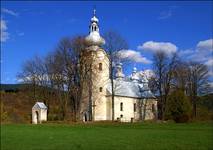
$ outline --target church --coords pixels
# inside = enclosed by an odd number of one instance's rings
[[[89,35],[85,39],[87,45],[86,49],[82,52],[82,56],[81,63],[84,69],[90,66],[90,78],[83,82],[83,86],[81,98],[80,115],[82,121],[86,121],[91,120],[95,121],[118,120],[124,122],[136,121],[145,120],[152,120],[157,118],[157,100],[153,94],[150,90],[148,86],[148,81],[145,75],[138,72],[136,68],[134,68],[130,76],[126,76],[123,74],[122,63],[118,63],[116,66],[116,70],[115,77],[112,83],[110,79],[109,60],[108,56],[106,52],[101,46],[105,44],[105,40],[101,37],[99,29],[99,21],[96,15],[94,9],[94,14],[90,21],[89,31]],[[112,101],[112,84],[113,82],[114,96],[114,101]]]

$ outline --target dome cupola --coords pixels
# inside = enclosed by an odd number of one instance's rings
[[[134,67],[130,78],[133,82],[138,82],[139,80],[139,78],[137,74],[137,69],[138,68]]]
[[[89,35],[85,38],[87,39],[85,39],[89,47],[90,46],[100,46],[104,44],[105,44],[105,40],[100,36],[98,23],[99,21],[97,17],[96,16],[96,10],[94,9],[93,13],[93,17],[91,18],[91,22],[89,27],[90,29]]]
[[[123,79],[124,77],[123,71],[122,68],[122,63],[118,63],[116,66],[117,70],[115,75],[116,77],[116,79]]]

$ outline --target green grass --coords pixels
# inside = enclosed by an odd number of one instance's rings
[[[208,123],[196,123],[182,124],[150,123],[122,124],[99,124],[77,124],[73,125],[57,124],[29,125],[1,125],[1,150],[144,150],[148,149],[157,150],[194,150],[198,149],[203,150],[213,150],[213,128],[212,124]]]

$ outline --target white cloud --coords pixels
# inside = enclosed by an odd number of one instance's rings
[[[209,40],[200,41],[198,42],[197,47],[198,50],[208,50],[213,51],[213,39],[207,39]]]
[[[169,55],[170,55],[175,52],[176,52],[178,48],[177,47],[177,46],[172,43],[168,42],[158,42],[152,41],[148,41],[146,42],[142,44],[144,45],[139,45],[138,48],[140,50],[144,50],[149,51],[154,53],[162,51],[163,52]]]
[[[18,15],[19,14],[11,10],[4,8],[1,9],[2,13],[5,13],[10,15],[15,16],[17,17]]]
[[[184,56],[182,57],[192,55],[194,52],[195,51],[191,49],[188,49],[184,50],[180,50],[178,53],[180,57]]]
[[[132,61],[146,64],[150,64],[151,62],[151,61],[147,59],[148,58],[142,56],[141,53],[133,50],[121,50],[118,52],[118,56],[120,59],[124,59]]]
[[[207,60],[205,64],[210,67],[213,67],[213,58],[209,58],[209,60]]]
[[[213,76],[213,69],[212,71],[213,65],[213,39],[206,39],[208,40],[199,41],[195,47],[194,49],[183,50],[179,51],[179,56],[185,60],[198,62],[206,65],[209,69],[209,75],[212,76]]]
[[[198,44],[197,43],[196,47],[193,54],[189,55],[185,55],[186,58],[187,56],[187,58],[192,60],[195,61],[201,62],[209,66],[210,66],[211,63],[212,65],[213,53],[212,55],[213,49],[213,39],[207,39],[209,40],[199,41]]]
[[[1,38],[1,42],[6,42],[9,38],[9,33],[7,31],[7,25],[5,20],[1,19],[0,23],[1,27],[0,25]]]

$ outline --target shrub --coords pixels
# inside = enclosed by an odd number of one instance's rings
[[[165,116],[164,116],[166,120],[174,120],[176,122],[188,122],[189,118],[190,120],[191,107],[188,99],[185,95],[183,91],[179,90],[175,90],[177,91],[172,92],[169,96],[166,103]]]

